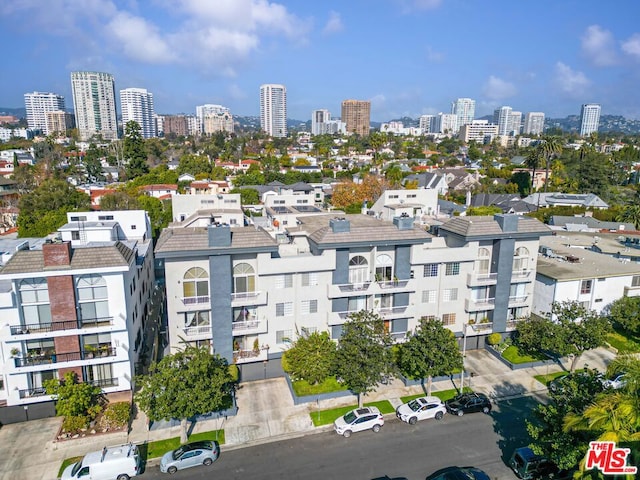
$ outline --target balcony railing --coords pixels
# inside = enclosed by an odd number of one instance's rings
[[[234,351],[233,354],[234,363],[247,363],[260,361],[267,360],[268,356],[268,351],[265,347],[265,349],[253,350],[242,350],[244,349]]]
[[[355,283],[337,284],[328,284],[328,297],[333,298],[347,296],[361,295],[366,294],[372,282],[368,281]]]
[[[465,299],[465,309],[470,312],[470,311],[491,310],[495,308],[495,298],[487,298],[483,299]]]
[[[107,379],[97,379],[90,381],[86,382],[90,384],[101,388],[114,387],[118,386],[119,382],[119,378],[111,378]]]
[[[378,309],[378,314],[383,317],[386,318],[397,316],[405,313],[408,307],[407,305],[403,306],[385,307]]]
[[[533,271],[531,270],[517,270],[512,272],[512,278],[518,280],[529,280],[531,275]]]
[[[74,352],[39,354],[29,354],[25,357],[15,358],[15,367],[25,367],[75,361],[86,359],[116,356],[116,348],[112,347],[107,348],[99,348],[95,351]]]
[[[525,304],[529,296],[525,295],[520,295],[518,296],[510,296],[508,302],[510,306],[515,305]]]
[[[254,319],[244,321],[232,322],[232,331],[234,335],[240,335],[256,333],[267,333],[267,323],[266,319],[260,320]]]
[[[406,280],[387,280],[375,282],[379,285],[380,288],[385,290],[389,289],[400,288],[404,288],[408,285],[409,281],[408,279]]]
[[[491,285],[496,284],[497,280],[497,273],[469,273],[467,276],[467,286]]]
[[[40,397],[46,395],[46,389],[43,387],[33,387],[35,388],[25,389],[20,389],[19,392],[19,398],[21,399],[35,397]]]
[[[205,304],[209,303],[211,297],[207,296],[195,296],[193,297],[182,297],[182,301],[184,305],[194,305]]]
[[[493,329],[493,322],[482,322],[480,323],[470,324],[471,327],[474,332],[485,332]]]
[[[267,291],[249,291],[247,292],[237,292],[231,293],[231,300],[232,306],[242,306],[259,305],[263,305],[267,303]]]
[[[209,334],[212,332],[211,327],[211,325],[202,325],[198,326],[194,326],[182,328],[185,335],[190,336]]]
[[[12,326],[10,327],[12,335],[18,335],[40,333],[45,333],[64,330],[69,330],[83,328],[94,328],[112,325],[113,323],[113,317],[103,317],[105,318],[85,319],[73,320],[52,322],[44,324],[29,324]]]

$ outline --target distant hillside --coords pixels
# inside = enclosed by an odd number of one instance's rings
[[[0,115],[11,115],[15,116],[19,118],[26,118],[26,110],[24,107],[20,108],[16,108],[0,107]]]

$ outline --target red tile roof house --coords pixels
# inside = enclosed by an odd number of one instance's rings
[[[153,185],[146,185],[141,187],[140,190],[146,194],[146,195],[154,197],[162,200],[165,199],[171,198],[171,195],[177,194],[177,188],[178,188],[176,184],[155,184]]]

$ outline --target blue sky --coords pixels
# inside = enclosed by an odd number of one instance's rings
[[[264,83],[281,83],[287,86],[289,118],[308,120],[313,109],[326,108],[339,117],[341,100],[351,98],[372,101],[372,121],[450,111],[451,101],[460,96],[476,99],[476,117],[492,113],[495,108],[506,104],[519,111],[544,111],[549,118],[578,114],[582,103],[601,103],[603,114],[618,114],[640,120],[640,2],[636,0],[599,1],[593,0],[486,1],[464,0],[72,0],[13,0],[0,3],[0,26],[5,41],[0,107],[24,107],[23,94],[34,90],[64,94],[68,108],[72,107],[70,72],[76,70],[106,71],[115,75],[116,91],[130,87],[146,88],[154,94],[157,113],[194,113],[196,105],[210,103],[226,105],[236,115],[259,115],[259,86]]]

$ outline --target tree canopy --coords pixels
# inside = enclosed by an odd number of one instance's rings
[[[319,384],[332,374],[334,366],[334,361],[336,346],[329,336],[327,332],[314,332],[306,336],[299,336],[295,342],[283,355],[283,368],[296,380],[304,380],[311,384]]]
[[[125,125],[125,129],[123,143],[123,156],[126,161],[125,170],[127,178],[130,179],[136,178],[149,172],[149,167],[147,163],[147,157],[144,139],[142,135],[140,125],[135,121],[131,120]]]
[[[176,419],[180,419],[182,428],[181,440],[184,444],[187,439],[187,420],[195,416],[226,409],[232,406],[236,382],[229,370],[229,366],[226,360],[218,355],[210,354],[208,348],[204,347],[187,346],[184,350],[164,357],[160,362],[152,363],[148,375],[136,377],[136,385],[141,388],[135,396],[135,400],[151,421]]]
[[[621,328],[635,335],[640,335],[640,297],[634,297],[624,296],[610,304],[609,310],[609,317],[613,325]]]

